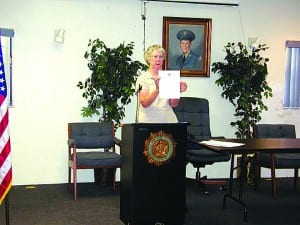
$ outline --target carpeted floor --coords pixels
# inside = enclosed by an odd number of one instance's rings
[[[13,186],[9,195],[10,211],[10,225],[119,225],[123,224],[120,219],[119,205],[119,187],[115,193],[110,187],[101,186],[91,183],[79,184],[78,191],[78,202],[73,202],[71,194],[67,192],[67,184],[61,184],[30,186]],[[293,191],[292,179],[280,179],[278,183],[278,197],[274,201],[271,196],[271,185],[270,181],[262,181],[257,191],[253,191],[253,187],[245,187],[244,198],[248,206],[248,222],[243,222],[243,208],[235,202],[228,200],[228,204],[226,209],[222,209],[222,202],[225,191],[221,191],[215,186],[209,186],[209,195],[203,195],[202,189],[194,183],[188,182],[186,187],[187,207],[186,221],[185,225],[300,225],[300,187],[297,192]],[[0,225],[5,224],[4,203],[0,208]]]

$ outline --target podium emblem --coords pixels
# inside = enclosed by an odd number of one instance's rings
[[[166,163],[172,159],[175,155],[175,151],[176,143],[173,138],[171,134],[168,134],[161,130],[162,131],[156,132],[151,132],[149,137],[145,140],[144,147],[145,145],[144,152],[143,152],[146,157],[149,164],[153,164],[157,166],[160,166]]]

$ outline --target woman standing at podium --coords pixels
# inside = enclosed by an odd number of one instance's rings
[[[162,70],[163,63],[166,54],[164,49],[159,45],[150,45],[144,54],[144,58],[148,66],[148,70],[141,74],[138,78],[136,84],[136,88],[138,97],[137,118],[137,122],[152,123],[174,123],[178,122],[177,118],[172,108],[177,106],[180,99],[167,99],[159,98],[159,70]],[[180,82],[180,92],[184,92],[187,88],[187,84],[184,82]]]

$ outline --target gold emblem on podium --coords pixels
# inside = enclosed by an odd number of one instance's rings
[[[153,133],[151,132],[149,137],[145,141],[144,146],[145,146],[144,150],[144,154],[147,158],[149,164],[153,164],[157,166],[163,165],[164,164],[168,162],[171,158],[175,156],[175,151],[176,143],[173,138],[171,134],[168,134],[161,130],[161,131]]]

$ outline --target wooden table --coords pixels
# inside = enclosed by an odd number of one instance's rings
[[[231,161],[230,178],[229,186],[228,191],[225,195],[223,199],[223,208],[226,208],[226,202],[227,198],[228,198],[240,204],[244,207],[244,221],[247,221],[247,213],[248,211],[246,203],[243,200],[243,182],[245,174],[243,168],[241,171],[239,182],[239,193],[238,197],[235,197],[232,192],[233,173],[234,163],[234,156],[237,154],[242,155],[240,164],[241,168],[245,167],[245,159],[247,154],[251,154],[259,152],[270,153],[300,153],[300,139],[296,138],[295,139],[287,138],[260,138],[258,139],[218,139],[218,141],[232,142],[237,143],[242,143],[245,145],[234,147],[228,147],[214,146],[205,144],[198,142],[196,142],[214,151],[218,152],[227,153],[232,155]]]

